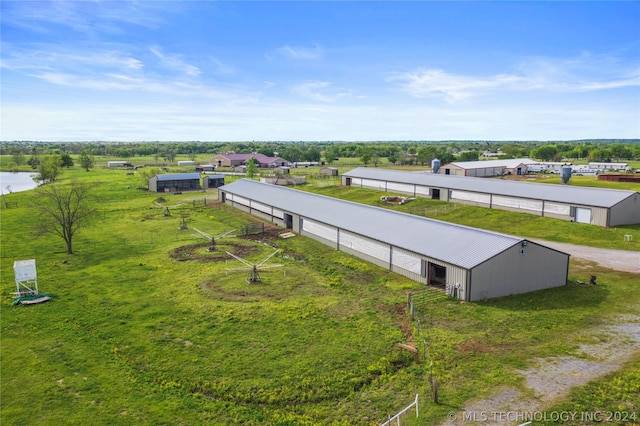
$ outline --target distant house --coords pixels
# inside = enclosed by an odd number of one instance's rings
[[[217,188],[224,185],[225,183],[225,175],[217,174],[213,175],[207,175],[202,179],[203,188],[207,189],[210,188]]]
[[[149,191],[158,192],[173,192],[195,190],[201,189],[200,182],[200,173],[184,173],[180,174],[158,174],[148,179]]]
[[[216,167],[234,167],[246,165],[250,158],[254,158],[258,163],[258,167],[263,168],[291,167],[292,163],[280,157],[271,157],[258,153],[252,153],[250,154],[219,154],[210,160],[210,164]]]
[[[528,165],[537,163],[536,161],[526,158],[518,159],[492,160],[469,161],[467,162],[454,162],[443,165],[438,172],[439,174],[463,176],[484,177],[507,175],[521,175],[526,174]]]
[[[185,160],[183,161],[179,161],[177,162],[178,166],[191,166],[195,165],[195,162],[190,160]]]

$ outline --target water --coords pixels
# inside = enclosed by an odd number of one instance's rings
[[[33,176],[37,175],[37,173],[31,172],[0,172],[0,193],[5,194],[12,192],[18,192],[30,190],[35,188],[39,185],[33,180]]]

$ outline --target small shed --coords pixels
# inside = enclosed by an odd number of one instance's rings
[[[190,160],[185,160],[183,161],[179,161],[177,162],[178,166],[191,166],[195,165],[195,162]]]
[[[200,182],[200,173],[184,173],[180,174],[158,174],[148,179],[149,187],[149,191],[158,192],[172,192],[190,190],[196,190],[201,189]]]
[[[108,161],[107,166],[108,164],[108,168],[131,167],[132,165],[126,161]]]
[[[195,168],[197,172],[212,172],[215,170],[215,166],[208,164],[201,164],[203,165],[199,165]]]
[[[332,167],[325,167],[320,169],[320,175],[323,176],[338,176],[338,168]]]
[[[208,188],[217,188],[224,185],[225,183],[225,175],[219,174],[215,174],[217,175],[206,175],[203,179],[202,184],[203,182],[203,188],[207,189]]]

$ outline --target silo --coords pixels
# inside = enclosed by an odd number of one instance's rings
[[[431,163],[431,166],[433,173],[438,173],[441,164],[439,159],[435,158],[434,158]]]
[[[572,170],[571,166],[567,165],[565,165],[561,167],[561,180],[562,184],[569,184],[570,179],[572,174]]]

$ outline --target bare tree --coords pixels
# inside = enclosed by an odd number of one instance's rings
[[[36,207],[40,213],[38,228],[40,234],[49,233],[59,236],[66,242],[67,254],[73,254],[72,239],[80,229],[88,226],[93,218],[98,212],[98,199],[93,194],[94,185],[75,181],[68,185],[54,184],[41,186],[36,191]]]

